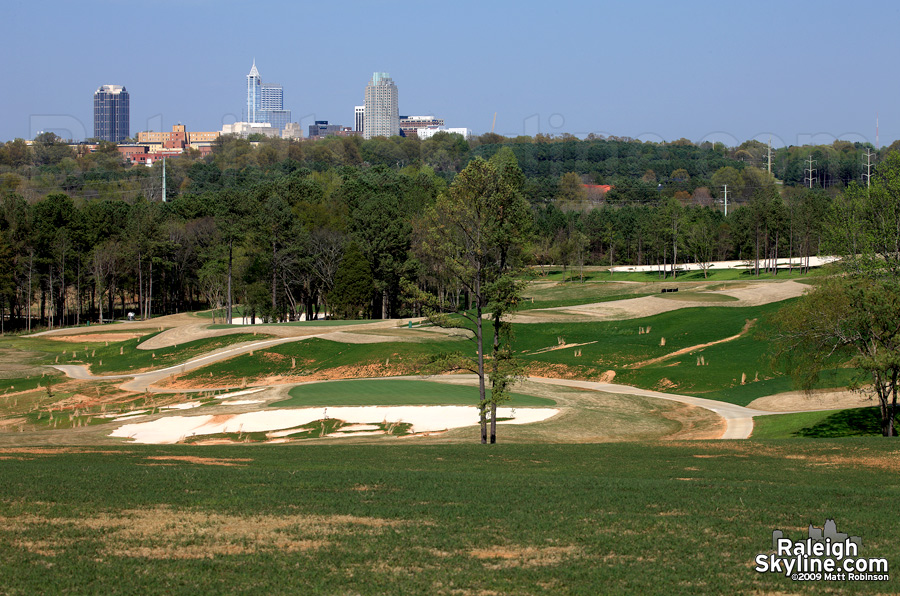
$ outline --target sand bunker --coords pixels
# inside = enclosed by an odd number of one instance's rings
[[[233,415],[179,416],[167,417],[148,422],[124,425],[112,432],[109,436],[132,439],[135,443],[154,444],[174,444],[187,437],[228,433],[243,433],[277,431],[294,428],[322,419],[336,419],[353,424],[404,423],[412,424],[411,432],[417,433],[441,431],[478,424],[478,412],[473,406],[367,406],[363,407],[341,407],[286,409],[259,411]],[[499,424],[525,424],[545,420],[557,414],[560,410],[547,408],[498,408],[498,418],[512,418]]]

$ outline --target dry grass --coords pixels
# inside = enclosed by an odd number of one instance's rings
[[[165,461],[174,461],[190,463],[201,465],[226,466],[246,466],[248,462],[252,462],[252,458],[216,458],[192,456],[147,456],[146,460]]]
[[[172,560],[211,558],[221,555],[238,555],[269,551],[300,552],[322,548],[330,544],[329,537],[359,532],[376,532],[406,523],[378,518],[343,515],[322,516],[308,515],[265,515],[245,516],[177,510],[163,506],[145,510],[132,510],[78,519],[48,518],[34,515],[0,519],[4,533],[20,534],[38,526],[50,526],[72,530],[99,532],[106,556]],[[74,540],[70,538],[52,538],[33,541],[14,536],[13,543],[19,547],[44,556],[61,555]]]
[[[579,549],[574,546],[558,546],[542,547],[520,546],[497,546],[489,548],[475,549],[469,552],[470,557],[490,562],[485,565],[489,568],[541,567],[555,565],[579,554]]]

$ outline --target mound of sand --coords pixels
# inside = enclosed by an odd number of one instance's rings
[[[798,391],[787,392],[759,398],[750,403],[747,407],[753,409],[776,412],[785,412],[808,411],[866,407],[878,405],[877,400],[867,393],[847,390],[815,390],[810,392]]]

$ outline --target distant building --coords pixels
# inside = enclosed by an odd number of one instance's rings
[[[223,135],[234,135],[246,138],[252,134],[261,134],[268,137],[278,137],[280,132],[269,123],[236,122],[232,124],[224,124],[221,133]]]
[[[247,121],[251,123],[258,122],[259,114],[261,107],[262,94],[261,89],[261,78],[254,59],[251,70],[247,76]]]
[[[468,128],[446,128],[435,126],[426,127],[418,128],[416,131],[417,136],[422,140],[429,139],[439,132],[445,132],[451,134],[460,134],[463,138],[468,139],[470,132]]]
[[[361,133],[363,132],[364,128],[365,105],[360,106],[355,106],[354,111],[354,124],[355,122],[354,130]]]
[[[420,128],[439,127],[444,127],[444,120],[430,116],[399,116],[399,122],[400,134],[409,137],[418,136],[418,131]]]
[[[398,89],[387,72],[375,72],[366,88],[365,95],[363,134],[364,139],[369,139],[380,136],[388,137],[399,135],[400,131],[399,124]]]
[[[187,131],[184,124],[173,125],[171,132],[155,132],[151,131],[139,132],[137,136],[137,140],[139,144],[159,144],[166,147],[171,148],[178,146],[195,146],[214,142],[222,133],[218,131],[208,132],[193,132]]]
[[[357,136],[360,132],[354,131],[352,127],[347,127],[340,125],[329,124],[328,121],[315,121],[315,123],[309,126],[309,139],[320,139],[329,136]]]
[[[289,122],[284,128],[281,133],[281,137],[284,139],[299,139],[303,138],[302,130],[300,124],[296,122]]]
[[[103,85],[94,93],[94,137],[98,139],[118,143],[129,137],[130,133],[130,97],[124,86],[116,85]]]

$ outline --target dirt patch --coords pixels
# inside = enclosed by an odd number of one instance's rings
[[[69,447],[54,447],[50,448],[28,447],[5,447],[0,449],[0,454],[48,455],[73,454],[112,454],[119,455],[123,452],[117,451],[96,449]]]
[[[101,333],[74,335],[47,335],[45,339],[75,343],[86,342],[90,343],[105,342],[117,342],[124,341],[141,337],[153,331],[149,330],[143,332]]]
[[[226,459],[194,456],[149,456],[144,459],[160,461],[177,461],[202,465],[225,466],[246,466],[246,462],[254,461],[250,458],[230,458]]]
[[[727,429],[727,424],[725,420],[710,410],[686,404],[681,404],[682,407],[662,413],[663,417],[681,423],[681,430],[661,438],[664,440],[702,440],[719,439]]]
[[[494,564],[488,566],[496,568],[527,567],[538,567],[556,565],[568,558],[579,555],[579,548],[572,546],[530,547],[523,546],[498,546],[482,549],[475,549],[469,552],[470,556],[477,559],[494,561]]]
[[[543,363],[531,362],[526,367],[526,376],[580,380],[601,377],[615,371],[603,371],[597,368],[571,367],[565,364]]]
[[[677,388],[678,386],[677,384],[667,378],[661,378],[653,388],[657,391],[665,392],[665,391]]]
[[[750,403],[747,407],[753,409],[776,412],[787,412],[866,407],[878,405],[878,401],[865,391],[833,390],[793,391],[758,398]]]
[[[599,377],[598,382],[603,383],[611,383],[614,379],[617,373],[613,370],[608,370]]]

